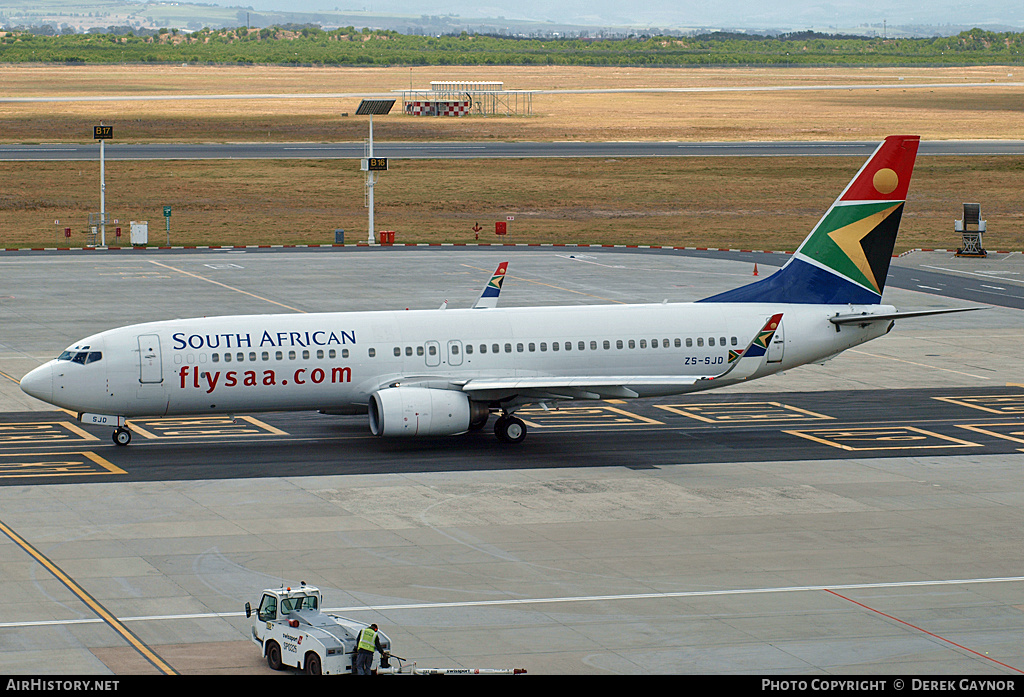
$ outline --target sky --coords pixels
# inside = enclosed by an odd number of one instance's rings
[[[1024,1],[1014,0],[793,0],[649,0],[642,2],[625,2],[619,0],[435,0],[216,0],[216,4],[229,5],[251,4],[257,10],[326,11],[349,10],[408,15],[458,15],[462,18],[494,17],[604,26],[619,25],[691,28],[696,27],[727,28],[780,28],[790,30],[834,27],[838,29],[877,24],[898,25],[940,25],[951,24],[977,26],[1006,25],[1024,28]]]

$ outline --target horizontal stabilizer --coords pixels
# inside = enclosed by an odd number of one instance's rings
[[[909,318],[987,309],[987,307],[972,307],[968,308],[958,308],[888,313],[870,313],[866,312],[853,314],[842,314],[829,318],[830,322],[836,325],[860,324]]]

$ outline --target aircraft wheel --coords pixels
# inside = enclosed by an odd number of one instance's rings
[[[114,443],[119,446],[126,446],[131,442],[132,434],[130,430],[126,428],[118,428],[113,433],[112,438]]]
[[[525,423],[520,419],[513,416],[508,415],[500,417],[496,422],[494,428],[495,433],[499,440],[505,443],[514,444],[522,442],[525,438],[527,433],[527,429]]]

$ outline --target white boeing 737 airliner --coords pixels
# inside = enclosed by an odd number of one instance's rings
[[[104,331],[80,341],[21,379],[21,389],[34,397],[78,413],[82,422],[114,426],[113,442],[124,446],[132,439],[125,420],[134,417],[305,410],[336,414],[368,413],[371,433],[380,436],[454,435],[483,427],[492,411],[499,414],[493,430],[502,442],[515,443],[524,440],[527,428],[514,412],[527,404],[552,405],[562,401],[663,396],[717,388],[823,360],[889,332],[895,319],[960,310],[901,312],[880,302],[919,143],[918,136],[890,136],[881,144],[781,270],[760,281],[694,303],[516,308],[495,307],[507,264],[502,264],[472,309],[231,316],[153,322]]]

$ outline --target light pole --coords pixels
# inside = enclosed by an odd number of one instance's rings
[[[373,147],[373,115],[385,115],[389,113],[396,100],[369,100],[363,99],[356,111],[356,115],[369,115],[369,139],[367,144],[366,157],[362,160],[361,169],[366,172],[367,206],[369,210],[368,217],[368,244],[375,245],[374,210],[374,192],[373,188],[377,178],[377,171],[387,171],[387,158],[374,158]]]

